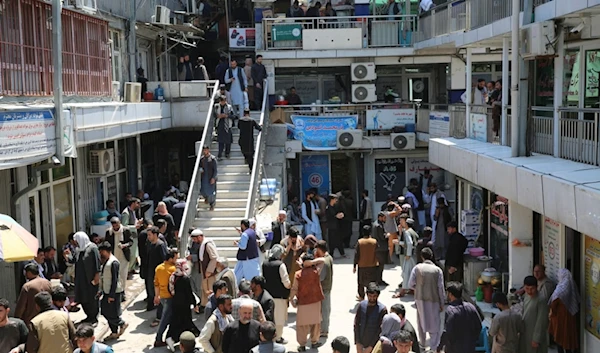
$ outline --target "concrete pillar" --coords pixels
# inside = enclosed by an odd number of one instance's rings
[[[510,52],[509,43],[509,37],[505,36],[503,39],[502,66],[502,101],[501,130],[501,142],[503,146],[507,146],[508,142],[508,120],[507,113],[508,109],[509,93],[509,50]]]
[[[564,64],[564,54],[565,50],[564,41],[564,32],[561,25],[557,28],[558,37],[556,47],[556,56],[554,60],[554,108],[553,131],[553,156],[560,159],[560,114],[558,110],[562,104],[563,90]]]
[[[510,272],[509,288],[521,288],[524,278],[532,274],[533,265],[533,212],[528,208],[521,205],[514,201],[509,200],[509,237],[508,241],[509,255],[509,274]],[[516,239],[523,243],[527,242],[531,246],[523,247],[518,247],[512,246],[512,242]]]
[[[473,81],[472,74],[472,48],[467,48],[466,78],[466,135],[468,138],[472,138],[470,131],[470,115],[471,111],[472,91],[472,79]]]
[[[458,58],[452,57],[450,66],[451,84],[450,90],[459,90],[466,89],[466,66],[465,62]]]

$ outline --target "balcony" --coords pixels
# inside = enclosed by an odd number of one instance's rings
[[[262,53],[267,59],[290,58],[308,58],[347,57],[389,55],[412,55],[413,34],[416,29],[416,16],[378,16],[350,16],[303,18],[264,18],[262,22]]]

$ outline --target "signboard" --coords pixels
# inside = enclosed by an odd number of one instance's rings
[[[229,28],[229,48],[255,48],[256,33],[254,28]]]
[[[375,191],[375,202],[385,202],[388,198],[388,194],[392,194],[395,197],[402,195],[402,191],[406,185],[406,166],[404,158],[391,158],[387,159],[375,159],[375,176],[376,180]]]
[[[367,110],[366,115],[366,130],[389,130],[397,126],[402,126],[408,124],[415,124],[415,109],[381,109],[379,110]]]
[[[561,267],[561,234],[562,228],[561,224],[548,217],[544,217],[543,234],[543,248],[544,264],[546,268],[546,275],[555,282],[558,283],[558,272]]]
[[[591,237],[586,235],[585,238],[585,319],[585,329],[597,338],[600,338],[600,310],[597,309],[600,307],[600,241]]]
[[[444,170],[435,165],[431,164],[426,157],[420,158],[413,157],[415,158],[407,158],[407,166],[406,171],[408,175],[408,180],[414,178],[419,180],[420,176],[424,174],[424,181],[423,179],[424,189],[426,189],[428,181],[427,180],[427,174],[432,175],[432,182],[436,183],[438,187],[444,185],[445,181]]]
[[[6,111],[0,113],[0,169],[10,168],[26,164],[34,163],[49,157],[56,153],[55,127],[54,115],[51,110],[43,110],[39,111]],[[65,111],[63,115],[63,123],[64,131],[63,138],[66,157],[76,157],[76,152],[71,115],[69,111]]]
[[[356,129],[358,122],[358,116],[306,116],[292,115],[291,118],[293,125],[288,125],[289,130],[291,130],[294,139],[302,141],[303,147],[309,150],[324,151],[337,149],[337,130],[350,129]]]
[[[273,25],[272,30],[272,37],[273,41],[296,41],[302,39],[302,24],[280,24],[278,25]]]
[[[441,112],[431,111],[429,118],[429,132],[430,138],[445,137],[449,137],[450,121],[449,112]]]
[[[303,196],[306,191],[312,188],[317,188],[320,195],[328,195],[330,192],[330,166],[329,155],[302,155],[300,163],[301,167],[301,172],[302,188],[301,192]],[[301,197],[303,200],[304,196]]]
[[[470,118],[471,123],[469,127],[469,137],[473,139],[478,141],[487,142],[487,114],[471,113],[471,120]]]

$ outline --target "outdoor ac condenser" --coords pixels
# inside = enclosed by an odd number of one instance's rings
[[[362,148],[363,131],[359,129],[346,129],[344,130],[337,130],[337,142],[336,144],[338,149],[358,149]]]
[[[377,101],[376,90],[375,84],[352,84],[352,102],[357,103],[368,103]]]
[[[168,7],[157,5],[155,9],[155,12],[154,19],[153,23],[160,24],[170,24],[170,10]]]
[[[406,133],[398,133],[390,135],[391,139],[391,150],[415,150],[415,133],[411,132]]]
[[[351,77],[353,82],[369,81],[373,81],[377,79],[377,76],[375,70],[376,66],[374,62],[366,62],[362,63],[355,63],[351,64]]]
[[[89,173],[95,175],[105,175],[114,171],[115,170],[114,149],[105,149],[103,150],[91,150],[90,153]]]

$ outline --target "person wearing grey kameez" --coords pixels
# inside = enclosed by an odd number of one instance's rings
[[[96,245],[90,241],[88,236],[83,232],[77,232],[74,236],[77,246],[77,251],[75,267],[75,284],[74,288],[75,302],[81,304],[87,317],[82,321],[93,324],[98,322],[99,305],[97,295],[99,288],[101,264],[99,251]]]
[[[547,353],[549,340],[548,328],[549,322],[549,310],[546,298],[541,297],[538,292],[536,277],[531,276],[527,276],[524,281],[525,293],[522,317],[523,315],[524,330],[520,337],[520,353]]]
[[[202,282],[202,277],[200,272],[199,253],[200,248],[201,244],[199,241],[199,235],[203,233],[198,229],[196,229],[191,232],[190,236],[191,240],[188,249],[187,259],[192,262],[192,267],[190,276],[192,287],[193,292],[197,298],[201,298]]]
[[[226,71],[225,76],[225,83],[230,85],[228,90],[230,94],[231,99],[231,103],[237,116],[240,117],[244,110],[244,100],[245,102],[244,92],[247,92],[248,81],[243,69],[239,68],[235,59],[232,59],[230,68]]]
[[[518,313],[511,310],[505,293],[500,292],[493,294],[492,304],[502,311],[494,317],[488,334],[493,338],[492,353],[513,353],[518,352],[519,344],[519,336],[524,330],[522,318]]]
[[[210,152],[209,146],[204,146],[202,152],[203,155],[200,161],[201,181],[201,188],[200,193],[204,198],[206,203],[208,203],[211,211],[214,210],[216,199],[216,191],[217,183],[216,185],[217,175],[217,161],[215,157]]]
[[[232,132],[231,130],[233,121],[232,117],[233,111],[232,106],[227,103],[225,95],[219,98],[219,103],[215,104],[213,110],[213,114],[215,115],[217,128],[218,155],[217,157],[220,161],[225,150],[225,157],[230,158],[231,145],[233,141]]]
[[[411,217],[405,220],[407,221],[403,221],[402,227],[408,227],[402,231],[403,239],[405,250],[405,255],[402,264],[402,288],[398,296],[400,297],[404,296],[408,292],[413,291],[409,284],[409,279],[413,269],[416,265],[415,252],[416,245],[418,241],[418,235],[412,228],[414,221]]]

